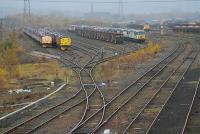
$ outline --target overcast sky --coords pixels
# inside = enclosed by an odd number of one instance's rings
[[[187,0],[189,1],[180,0],[153,0],[158,2],[143,2],[146,1],[154,1],[152,0],[123,0],[124,2],[128,2],[123,4],[124,6],[124,14],[131,13],[153,13],[166,12],[173,11],[196,12],[200,12],[200,0],[193,1]],[[118,2],[119,0],[70,0],[73,1],[77,1],[77,3],[63,2],[44,2],[47,1],[53,1],[51,0],[30,0],[31,2],[31,11],[34,13],[43,13],[56,11],[60,11],[66,14],[70,12],[80,12],[82,13],[89,12],[91,6],[90,1],[97,2]],[[15,13],[24,11],[23,10],[23,0],[0,0],[0,15],[6,15],[10,13]],[[118,4],[116,3],[94,3],[94,11],[97,12],[107,12],[118,13]],[[52,0],[55,1],[66,1],[64,0]],[[164,1],[169,1],[168,2],[164,2],[162,1]],[[169,2],[170,1],[172,1],[174,2]]]

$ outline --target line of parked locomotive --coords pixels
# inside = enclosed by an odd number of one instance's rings
[[[67,50],[72,44],[72,42],[71,38],[67,35],[63,35],[59,33],[55,32],[45,29],[36,29],[27,27],[25,28],[24,29],[24,33],[38,42],[45,48],[50,47],[55,47],[55,46],[64,51],[65,50]]]
[[[72,32],[76,33],[77,35],[91,39],[93,39],[105,41],[117,44],[123,43],[124,39],[126,41],[143,42],[145,41],[145,34],[144,30],[126,29],[118,28],[100,27],[96,26],[80,25],[70,25],[68,28],[69,31]]]

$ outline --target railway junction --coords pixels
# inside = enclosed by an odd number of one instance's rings
[[[53,33],[40,30],[26,29],[21,38],[17,39],[20,45],[26,50],[28,54],[34,57],[41,57],[50,61],[55,59],[59,64],[59,66],[68,70],[71,72],[71,78],[73,78],[73,82],[67,79],[57,84],[55,88],[48,92],[43,96],[35,100],[30,100],[30,104],[25,102],[11,106],[7,111],[5,110],[0,119],[0,124],[1,132],[5,134],[33,133],[36,134],[50,133],[69,134],[100,134],[106,132],[124,134],[141,134],[146,133],[150,134],[181,133],[199,133],[199,126],[197,119],[199,116],[199,90],[200,74],[199,35],[195,34],[177,34],[177,33],[161,35],[156,33],[146,33],[146,42],[122,41],[115,41],[120,35],[110,31],[106,31],[104,27],[100,30],[92,29],[92,34],[86,33],[91,30],[91,27],[83,27],[82,30],[79,26],[77,31],[70,32],[70,36],[64,36],[65,32],[59,31],[60,35]],[[54,34],[56,47],[46,47],[39,45],[46,32],[50,36],[45,39],[50,43],[49,37]],[[64,47],[66,41],[71,46]],[[72,37],[69,43],[67,37]],[[112,33],[112,37],[107,35]],[[88,29],[84,32],[83,29]],[[29,46],[24,44],[30,44]],[[60,50],[59,48],[65,48]]]

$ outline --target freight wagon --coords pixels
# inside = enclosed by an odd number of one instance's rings
[[[82,25],[80,26],[76,25],[72,25],[68,27],[68,30],[71,32],[73,32],[80,36],[89,38],[90,39],[94,39],[101,40],[118,44],[123,43],[123,41],[140,42],[144,42],[146,37],[145,35],[145,31],[143,30],[128,29],[116,28],[100,27],[92,26],[88,26]]]
[[[173,29],[174,32],[180,32],[193,33],[200,33],[200,25],[176,25],[178,26],[174,26]]]
[[[146,23],[144,25],[140,24],[136,24],[132,22],[120,22],[122,23],[118,22],[120,23],[113,23],[112,26],[114,28],[123,28],[132,29],[143,30],[147,32],[151,30],[151,28],[150,24]]]
[[[112,31],[108,28],[97,27],[91,26],[76,26],[74,31],[77,35],[91,39],[101,40],[104,41],[113,43],[118,44],[123,43],[123,34],[121,33],[117,33]]]

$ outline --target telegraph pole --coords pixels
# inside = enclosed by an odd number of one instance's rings
[[[0,17],[0,39],[2,39],[2,35],[3,31],[2,28],[3,30],[3,18],[1,19]]]
[[[91,2],[91,15],[95,14],[94,13],[94,4],[95,3]]]
[[[24,0],[24,11],[23,16],[24,14],[23,19],[23,27],[28,25],[29,23],[30,25],[30,16],[31,18],[30,14],[31,10],[30,9],[30,0]]]
[[[119,4],[118,10],[119,18],[120,20],[122,18],[123,14],[123,0],[119,0],[118,4]]]

